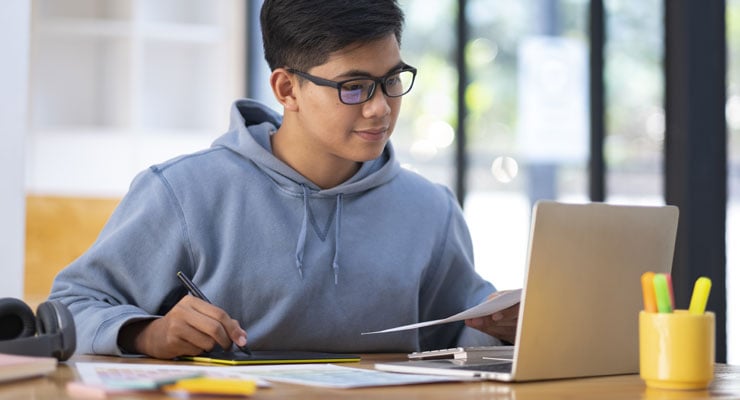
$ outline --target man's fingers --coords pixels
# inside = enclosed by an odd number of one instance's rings
[[[198,334],[187,335],[187,341],[205,350],[209,350],[213,347],[214,342],[219,344],[222,348],[227,349],[231,346],[232,340],[231,336],[228,332],[233,332],[235,324],[239,330],[237,322],[229,317],[227,313],[218,307],[192,296],[186,296],[178,305],[182,305],[189,312],[185,320],[191,329],[198,332]]]
[[[496,313],[490,315],[491,320],[495,321],[499,321],[503,320],[506,316],[501,312],[496,312]]]
[[[203,347],[193,344],[192,341],[187,339],[196,332],[181,320],[170,316],[166,316],[160,319],[153,320],[142,332],[143,345],[142,352],[157,358],[168,359],[181,355],[197,355],[203,351]],[[212,343],[212,341],[208,341],[206,337],[207,343]]]
[[[230,336],[235,344],[240,347],[247,345],[247,336],[246,332],[241,328],[236,320],[231,320],[234,321],[235,329],[232,329]]]

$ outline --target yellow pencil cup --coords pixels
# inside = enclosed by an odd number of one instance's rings
[[[686,310],[676,310],[672,313],[652,313],[641,311],[639,315],[639,335],[640,375],[648,387],[662,389],[705,389],[713,379],[715,354],[715,315],[711,311],[700,315],[691,314]]]

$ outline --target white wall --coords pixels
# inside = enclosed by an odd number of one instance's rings
[[[0,297],[22,297],[23,293],[24,239],[25,225],[24,164],[25,140],[27,124],[28,75],[30,34],[30,20],[31,0],[5,0],[0,3],[0,89],[0,277]]]

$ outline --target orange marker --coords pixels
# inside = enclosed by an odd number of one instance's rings
[[[658,311],[653,280],[655,275],[654,272],[646,272],[642,274],[641,279],[643,297],[644,309],[647,312],[654,313]]]

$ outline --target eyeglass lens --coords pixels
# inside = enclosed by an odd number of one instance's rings
[[[368,100],[373,95],[376,88],[376,81],[369,79],[356,79],[350,81],[344,82],[339,89],[342,102],[349,104],[357,104]],[[382,83],[385,94],[390,97],[397,97],[406,94],[411,88],[415,74],[411,71],[400,71],[399,73],[387,76],[383,79]]]

